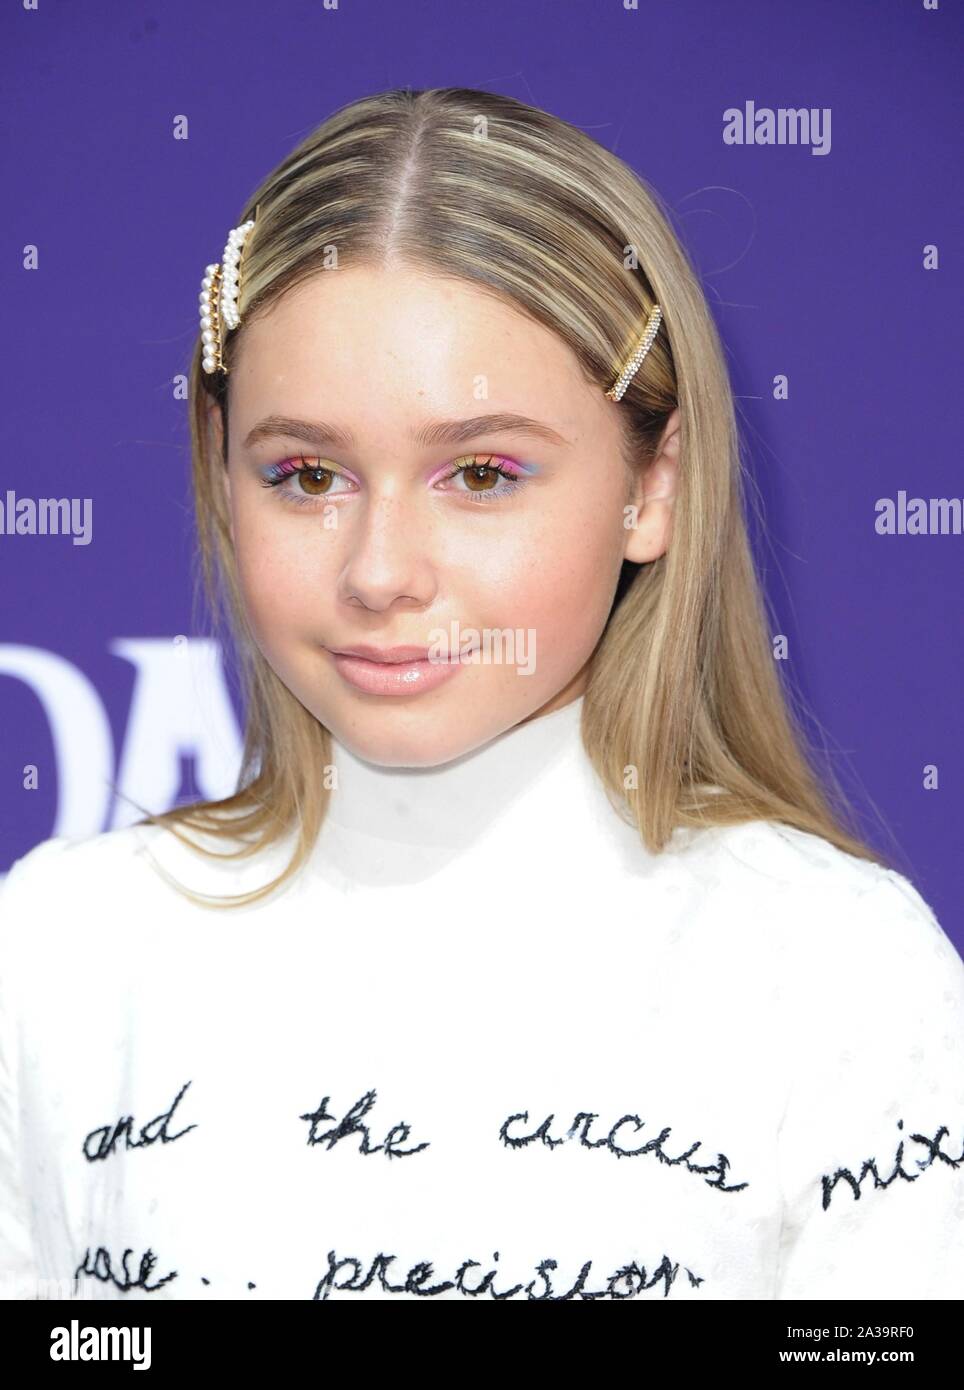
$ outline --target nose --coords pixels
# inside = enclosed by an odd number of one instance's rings
[[[343,508],[339,515],[339,543],[346,548],[340,578],[340,598],[346,602],[360,604],[373,611],[384,611],[397,602],[409,607],[429,607],[437,590],[437,577],[433,561],[432,530],[430,519],[416,499],[404,498],[397,487],[372,494],[357,506]]]

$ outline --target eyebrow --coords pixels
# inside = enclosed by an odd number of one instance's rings
[[[570,442],[546,424],[522,415],[510,413],[496,413],[456,420],[440,420],[427,423],[409,432],[414,444],[425,446],[463,443],[479,436],[503,433],[526,434],[561,446]],[[317,447],[333,446],[348,449],[354,448],[355,440],[351,432],[324,421],[309,421],[278,415],[269,415],[255,425],[245,437],[244,447],[249,448],[263,440],[279,436],[296,438]]]

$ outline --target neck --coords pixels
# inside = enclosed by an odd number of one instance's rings
[[[478,748],[434,768],[385,767],[363,760],[333,738],[333,760],[336,776],[320,843],[322,864],[338,866],[336,872],[355,881],[382,883],[422,879],[463,853],[475,849],[489,832],[499,836],[512,823],[514,835],[522,833],[528,850],[548,833],[553,814],[572,814],[576,808],[557,804],[574,799],[570,780],[575,766],[584,778],[587,761],[580,733],[583,700],[581,695],[569,703],[510,728]]]
[[[337,775],[328,815],[334,823],[402,844],[460,847],[501,812],[579,739],[582,697],[567,705],[504,731],[483,745],[438,766],[416,768],[378,765],[364,760],[333,739],[333,760]]]

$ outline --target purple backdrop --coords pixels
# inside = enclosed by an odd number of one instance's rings
[[[220,689],[216,737],[200,748],[194,691],[217,701],[217,668],[193,620],[186,405],[177,386],[197,330],[197,296],[204,264],[216,259],[249,191],[308,131],[344,102],[393,86],[485,87],[527,100],[580,126],[631,164],[662,194],[702,276],[727,347],[749,468],[767,526],[753,540],[789,656],[787,666],[873,841],[892,851],[891,828],[908,870],[960,948],[964,948],[960,885],[962,792],[961,511],[931,514],[924,534],[878,534],[878,499],[961,497],[961,11],[916,0],[811,0],[797,7],[756,0],[624,4],[346,0],[336,9],[289,0],[39,3],[2,10],[4,249],[1,260],[7,341],[0,545],[0,729],[0,871],[50,833],[82,834],[125,822],[107,779],[157,803],[224,784],[237,751],[234,714]],[[812,112],[796,142],[731,143],[726,111]],[[9,533],[21,499],[73,498],[70,534]]]

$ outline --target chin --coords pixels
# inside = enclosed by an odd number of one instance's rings
[[[337,739],[341,744],[357,757],[373,765],[386,768],[429,768],[443,764],[459,754],[440,754],[428,753],[422,748],[409,749],[401,746],[398,740],[377,740]]]
[[[401,712],[396,708],[393,719],[391,709],[375,712],[359,720],[346,719],[343,732],[339,731],[342,721],[326,724],[337,741],[357,757],[378,766],[406,768],[429,768],[443,765],[484,744],[503,730],[500,723],[491,729],[465,727],[464,715],[455,714],[453,726],[446,735],[439,727],[439,716],[425,718],[422,727],[413,727],[397,717]]]

